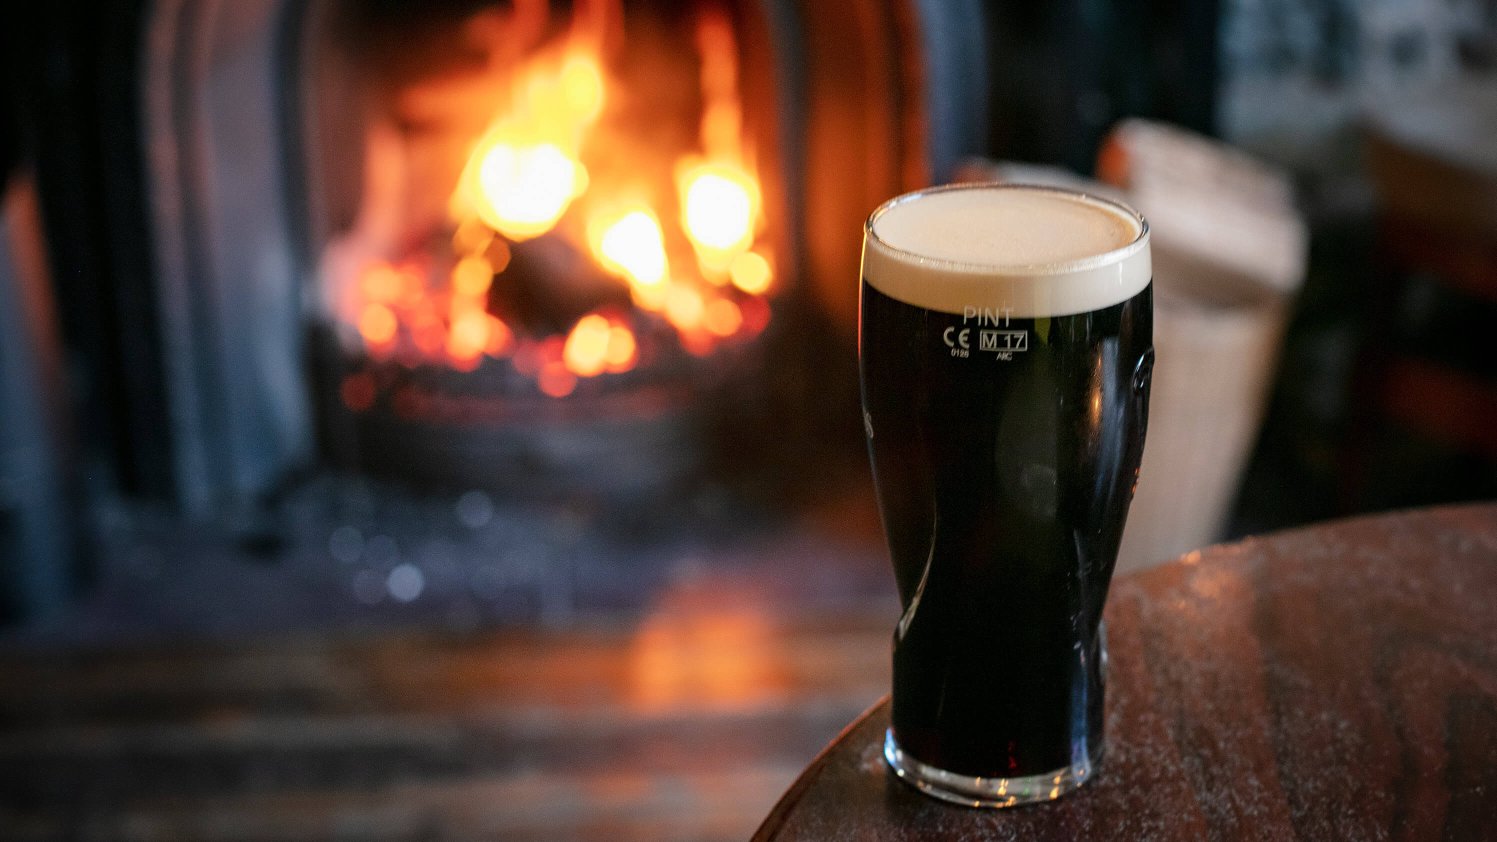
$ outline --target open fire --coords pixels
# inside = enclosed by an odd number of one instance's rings
[[[694,124],[689,132],[668,133],[639,115],[657,96],[642,73],[622,71],[624,18],[616,2],[578,3],[562,32],[549,34],[551,14],[542,2],[478,12],[463,23],[464,36],[484,50],[483,66],[462,81],[405,96],[411,110],[433,100],[488,109],[480,132],[469,134],[439,211],[422,212],[434,167],[414,161],[410,131],[375,126],[369,131],[366,205],[350,232],[330,247],[323,275],[344,351],[364,356],[373,364],[470,372],[484,369],[556,399],[572,394],[582,380],[615,376],[672,356],[706,357],[760,334],[771,319],[768,297],[776,287],[775,253],[764,236],[765,210],[752,146],[745,138],[734,30],[725,12],[699,6],[690,27],[698,72],[688,114],[661,114],[660,121]],[[341,391],[344,404],[358,412],[376,399],[376,378],[367,367],[346,375]],[[682,98],[665,95],[661,107],[681,111]]]

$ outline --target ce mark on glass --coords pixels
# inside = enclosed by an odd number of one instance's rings
[[[965,358],[970,356],[970,343],[972,330],[968,328],[958,328],[953,326],[945,328],[942,334],[943,341],[950,350],[951,357]]]

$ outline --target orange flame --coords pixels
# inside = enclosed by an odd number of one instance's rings
[[[586,170],[553,143],[544,143],[517,147],[497,138],[491,138],[475,157],[477,162],[475,175],[477,187],[469,196],[473,209],[483,221],[508,238],[518,241],[532,238],[548,231],[554,226],[586,181]]]
[[[566,57],[558,79],[567,112],[589,123],[595,121],[602,112],[605,94],[605,89],[600,67],[593,56],[575,52]]]
[[[718,284],[727,283],[734,259],[751,247],[761,219],[762,202],[757,179],[743,149],[741,105],[737,96],[737,54],[731,24],[720,11],[707,11],[697,20],[697,44],[702,56],[701,87],[705,102],[700,135],[704,155],[684,157],[677,165],[676,175],[683,225],[691,241],[703,276]]]
[[[602,215],[590,220],[588,228],[592,252],[601,265],[608,271],[627,280],[638,304],[647,309],[658,310],[662,304],[663,286],[670,270],[665,248],[663,234],[658,218],[651,209],[638,207],[625,210],[620,216]]]
[[[464,220],[470,210],[491,228],[513,241],[529,239],[550,231],[588,184],[588,172],[577,157],[585,132],[600,116],[607,91],[597,57],[574,47],[557,62],[539,62],[519,77],[513,87],[514,109],[494,125],[478,143],[460,180],[460,189],[454,199],[454,218]]]
[[[684,228],[700,251],[709,255],[734,254],[752,245],[755,223],[758,217],[760,199],[757,184],[753,177],[736,165],[728,162],[698,163],[685,163],[679,177]]]

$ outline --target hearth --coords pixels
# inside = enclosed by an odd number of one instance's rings
[[[92,10],[34,8],[11,57],[20,91],[23,162],[35,175],[64,367],[46,373],[72,400],[74,458],[53,461],[80,490],[62,505],[92,524],[108,558],[139,533],[171,534],[173,518],[264,556],[288,541],[283,503],[327,488],[401,488],[456,501],[475,489],[498,508],[547,506],[613,522],[643,501],[684,501],[688,509],[816,431],[815,418],[846,415],[855,305],[858,224],[880,199],[945,175],[984,139],[986,82],[981,3],[678,0],[664,3],[411,0],[111,0]],[[291,507],[328,513],[331,535],[340,505]]]
[[[729,419],[768,421],[754,412],[780,284],[776,268],[786,255],[783,197],[761,185],[779,167],[776,153],[759,165],[759,146],[774,151],[772,112],[760,108],[757,126],[746,111],[739,32],[725,8],[701,3],[636,11],[627,19],[617,3],[593,2],[558,11],[536,5],[452,7],[435,16],[350,3],[334,10],[321,36],[333,49],[311,48],[309,106],[353,88],[364,112],[350,131],[315,135],[312,158],[354,173],[320,172],[314,190],[358,182],[357,212],[347,224],[331,223],[316,260],[321,309],[315,334],[336,385],[337,399],[325,401],[328,450],[358,468],[437,482],[561,496],[580,488],[614,497],[678,487],[701,469]]]

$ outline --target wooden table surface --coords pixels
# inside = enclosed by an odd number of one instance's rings
[[[1475,505],[1364,518],[1287,532],[1190,554],[1175,563],[1116,581],[1106,611],[1110,644],[1107,756],[1095,781],[1057,802],[1003,811],[957,808],[922,796],[886,772],[878,746],[888,722],[887,701],[857,719],[800,777],[765,820],[757,840],[891,840],[1128,839],[1485,840],[1497,838],[1497,505]]]
[[[135,644],[91,651],[0,651],[0,842],[267,842],[285,840],[348,840],[352,842],[562,842],[743,842],[810,758],[888,686],[889,622],[898,611],[895,598],[855,613],[790,614],[755,580],[708,570],[636,620],[462,634],[428,632],[296,636],[248,641]]]

